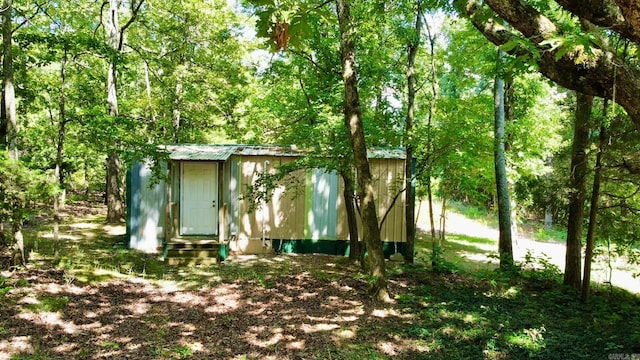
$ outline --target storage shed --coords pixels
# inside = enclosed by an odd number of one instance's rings
[[[165,179],[152,181],[152,173],[148,162],[135,162],[128,174],[127,199],[127,231],[131,248],[147,252],[163,253],[166,259],[190,259],[191,264],[213,258],[223,259],[229,254],[257,254],[275,252],[320,253],[349,255],[349,234],[343,194],[344,183],[337,173],[319,169],[297,170],[276,186],[270,198],[265,202],[253,205],[246,195],[250,186],[255,186],[262,173],[275,173],[277,168],[306,154],[292,147],[244,145],[173,145],[163,147],[169,153],[169,162],[164,164]],[[404,194],[399,194],[404,188],[405,156],[404,148],[369,150],[371,168],[375,183],[379,217],[388,212],[381,229],[381,236],[387,257],[396,252],[404,253],[406,240]]]

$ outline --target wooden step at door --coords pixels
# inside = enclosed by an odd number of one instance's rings
[[[222,244],[215,239],[196,239],[181,238],[177,239],[173,239],[166,244],[165,261],[170,265],[205,265],[220,263],[220,252]]]

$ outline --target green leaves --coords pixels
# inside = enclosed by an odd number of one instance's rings
[[[36,212],[35,205],[37,203],[47,202],[55,192],[55,187],[41,171],[28,169],[23,163],[10,159],[6,151],[0,151],[0,219],[22,220]]]

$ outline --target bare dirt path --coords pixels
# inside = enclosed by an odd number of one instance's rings
[[[494,242],[461,244],[465,245],[471,245],[483,251],[463,253],[459,255],[471,260],[481,263],[497,263],[497,260],[489,255],[497,253],[497,242],[499,233],[496,227],[466,217],[448,209],[446,220],[446,231],[450,234],[464,235],[473,237],[490,239]],[[605,285],[609,280],[611,270],[611,283],[635,293],[640,293],[640,277],[634,279],[633,274],[639,272],[637,268],[629,264],[623,259],[612,259],[610,270],[608,264],[608,254],[603,254],[596,257],[593,266],[592,280]],[[547,258],[549,262],[557,266],[562,270],[564,269],[566,244],[559,242],[547,242],[537,241],[522,231],[514,242],[514,257],[516,261],[524,262],[527,252],[537,258]],[[420,231],[430,232],[428,204],[424,201],[417,204],[419,209],[418,218],[418,227]],[[437,201],[434,205],[434,210],[436,225],[441,213],[441,204]]]

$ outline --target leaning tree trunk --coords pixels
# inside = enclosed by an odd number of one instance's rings
[[[413,140],[412,135],[415,118],[415,99],[416,95],[415,76],[415,61],[417,53],[421,43],[420,36],[422,25],[422,11],[420,1],[416,6],[415,35],[409,42],[408,52],[407,75],[407,116],[405,126],[405,144],[406,148],[405,173],[405,202],[406,212],[405,216],[406,234],[406,249],[404,258],[406,263],[410,264],[414,263],[415,242],[415,206],[413,205],[415,200],[415,189],[413,179]]]
[[[513,267],[513,255],[511,225],[511,217],[509,193],[506,170],[505,139],[504,141],[505,129],[505,77],[503,61],[504,53],[498,49],[497,69],[494,87],[494,159],[498,207],[499,229],[499,245],[500,269],[505,270]]]
[[[588,158],[586,152],[589,141],[589,122],[593,101],[593,96],[583,94],[576,91],[576,107],[574,121],[574,133],[572,147],[572,152],[570,178],[571,191],[570,195],[566,245],[565,268],[563,283],[572,287],[578,291],[581,289],[581,259],[582,237],[584,210],[584,205],[586,194],[585,184],[586,180]]]
[[[355,55],[355,46],[353,38],[354,29],[351,23],[349,0],[336,0],[337,13],[340,31],[340,44],[345,98],[344,103],[345,124],[349,132],[351,144],[353,148],[355,166],[357,171],[358,194],[360,199],[361,215],[363,230],[363,238],[369,255],[370,263],[369,273],[375,279],[372,290],[377,299],[383,301],[390,301],[387,284],[385,260],[383,252],[374,194],[373,180],[367,155],[359,96],[358,92]]]

